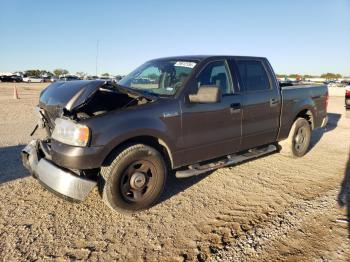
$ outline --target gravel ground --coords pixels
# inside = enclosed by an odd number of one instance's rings
[[[22,167],[19,157],[20,150],[31,139],[29,135],[37,121],[33,111],[43,84],[18,84],[20,100],[13,100],[13,84],[0,83],[0,261],[46,260],[67,261],[71,260],[170,261],[274,261],[278,260],[295,261],[350,261],[350,249],[346,207],[340,208],[337,202],[339,191],[344,188],[340,198],[346,206],[347,193],[350,183],[344,177],[350,178],[349,169],[350,122],[344,116],[343,97],[331,97],[329,107],[330,122],[325,129],[314,131],[312,139],[312,147],[307,155],[300,159],[291,159],[275,154],[236,166],[221,169],[209,174],[181,180],[170,177],[160,203],[149,210],[134,215],[124,215],[111,211],[103,203],[95,189],[83,203],[73,204],[60,199],[43,189]]]

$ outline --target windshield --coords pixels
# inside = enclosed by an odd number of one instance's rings
[[[174,95],[178,89],[182,87],[184,83],[187,79],[196,65],[196,63],[191,61],[158,60],[154,60],[146,63],[142,65],[123,78],[117,83],[123,86],[148,92],[159,95]]]

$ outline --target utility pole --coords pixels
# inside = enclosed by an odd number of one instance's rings
[[[99,40],[97,40],[96,49],[96,57],[95,70],[95,74],[97,77],[98,67],[98,61],[99,47]]]

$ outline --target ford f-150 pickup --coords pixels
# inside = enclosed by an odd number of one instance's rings
[[[55,82],[41,92],[37,109],[40,127],[46,129],[46,137],[31,141],[21,152],[23,164],[44,187],[70,200],[83,201],[94,187],[98,186],[102,197],[108,206],[115,210],[130,212],[147,208],[155,204],[164,189],[167,176],[173,174],[180,178],[189,177],[271,153],[276,151],[292,157],[301,157],[307,153],[313,129],[325,126],[327,121],[328,90],[326,86],[300,86],[280,87],[270,64],[266,58],[234,56],[182,56],[156,59],[146,62],[117,83],[95,80],[87,81]]]

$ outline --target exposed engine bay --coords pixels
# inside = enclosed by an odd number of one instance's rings
[[[50,136],[55,126],[55,120],[58,118],[68,118],[78,122],[81,120],[101,115],[114,110],[137,106],[153,101],[155,97],[144,94],[131,89],[120,86],[118,84],[95,80],[97,81],[81,81],[59,82],[50,85],[42,91],[37,111],[40,115],[41,122],[39,122],[39,127],[45,127]]]
[[[70,116],[77,120],[85,119],[106,113],[117,109],[121,109],[134,106],[140,105],[149,102],[149,100],[141,96],[133,96],[130,94],[121,92],[118,90],[105,87],[101,87],[95,94],[92,98],[79,108],[72,114]]]

